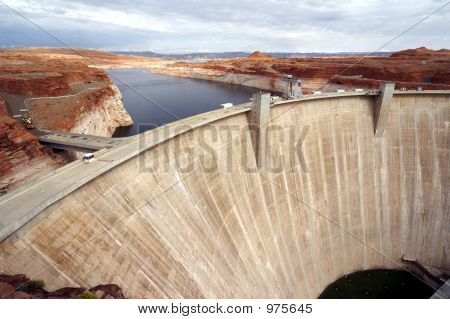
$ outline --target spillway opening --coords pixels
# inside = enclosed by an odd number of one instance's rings
[[[370,270],[360,271],[343,276],[328,286],[321,294],[318,298],[327,299],[427,299],[431,297],[435,291],[434,289],[412,274],[403,270],[381,269],[374,269]]]

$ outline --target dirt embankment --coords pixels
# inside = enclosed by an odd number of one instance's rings
[[[450,50],[435,51],[424,48],[420,48],[397,52],[388,57],[350,57],[292,58],[275,58],[257,51],[246,58],[214,60],[198,63],[178,62],[152,72],[177,76],[190,77],[247,85],[269,90],[282,91],[283,84],[280,80],[283,74],[290,74],[302,80],[303,93],[307,93],[319,89],[335,90],[337,88],[360,88],[375,89],[379,87],[381,81],[395,81],[398,88],[416,89],[420,86],[424,89],[450,89]]]

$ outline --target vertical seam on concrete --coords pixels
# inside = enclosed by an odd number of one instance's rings
[[[301,201],[299,197],[302,190],[301,186],[298,185],[297,178],[301,179],[300,172],[295,168],[298,167],[301,171],[303,166],[299,165],[294,165],[291,169],[292,176],[291,181],[292,179],[295,189],[295,194],[298,195],[293,198],[293,203],[298,209],[292,213],[295,215],[301,215],[301,204],[300,206]],[[300,236],[297,230],[297,226],[296,228],[294,223],[293,229],[296,239],[296,244],[299,257],[299,261],[302,275],[304,279],[303,280],[305,285],[308,298],[312,298],[314,297],[311,292],[311,288],[309,282],[309,278],[306,274],[303,260],[302,255],[302,251],[300,247],[300,242],[299,244]],[[293,136],[292,140],[295,140],[294,132],[295,131],[291,130]],[[302,225],[301,224],[300,216],[298,216],[299,223],[298,226]],[[295,153],[294,149],[291,151]]]
[[[401,227],[402,223],[401,208],[402,181],[401,169],[402,169],[400,154],[400,129],[390,129],[389,132],[393,138],[396,143],[390,147],[391,156],[392,154],[396,154],[390,158],[400,161],[396,163],[393,161],[391,161],[391,167],[395,167],[395,174],[392,175],[395,177],[395,183],[398,184],[398,189],[390,195],[395,195],[394,204],[396,202],[395,211],[391,211],[391,215],[396,217],[396,221],[398,229],[394,234],[394,241],[401,244],[395,246],[395,256],[402,254],[401,239]],[[398,111],[394,110],[395,117],[393,121],[396,125],[400,125],[400,114]],[[393,98],[390,103],[389,108],[391,111],[393,108]],[[396,254],[398,250],[399,254]],[[398,117],[398,122],[396,121]],[[398,126],[399,128],[402,126]]]
[[[443,214],[448,213],[450,209],[450,205],[447,204],[448,199],[450,198],[446,193],[440,196],[443,200],[443,203],[441,204],[443,208]],[[444,245],[440,250],[439,257],[439,265],[443,265],[441,264],[446,261],[442,259],[446,257],[445,255],[446,251],[450,250],[448,246]],[[450,122],[446,120],[445,126],[446,124],[446,149],[449,149],[450,145]],[[440,174],[444,174],[444,178],[447,180],[450,176],[450,161],[447,160],[444,166],[444,172],[441,171]],[[450,224],[450,218],[448,223],[442,226],[442,236],[444,244],[447,242],[448,232],[449,228],[445,226]],[[442,217],[445,218],[445,216]]]
[[[364,265],[364,269],[367,269],[368,262],[367,261],[368,258],[367,253],[367,245],[369,245],[366,233],[366,220],[365,215],[367,212],[365,205],[364,206],[365,200],[365,192],[364,194],[365,186],[363,175],[364,167],[363,162],[363,158],[361,155],[361,135],[360,137],[361,131],[361,113],[357,113],[356,117],[356,125],[357,129],[356,140],[357,153],[358,163],[358,168],[357,173],[358,171],[359,193],[359,212],[361,221],[362,229],[362,236],[364,244],[363,254],[364,254],[363,261]]]
[[[159,237],[161,241],[169,250],[170,255],[176,260],[180,260],[181,258],[180,252],[175,249],[171,243],[164,239],[165,237],[161,235],[161,232],[159,231],[154,227],[153,228],[155,232]],[[167,198],[165,191],[161,186],[160,183],[156,182],[157,187],[159,188],[161,192],[163,192],[161,196],[158,196],[160,199],[162,195],[162,197],[176,218],[181,221],[182,220],[181,216],[179,216],[176,210],[171,203]],[[198,279],[195,275],[196,273],[197,272],[193,271],[190,278],[195,282],[198,284]],[[196,286],[198,287],[199,291],[203,291],[200,289],[200,285]],[[145,276],[148,277],[147,272],[144,272]],[[183,264],[183,268],[187,270],[187,269]],[[140,207],[138,211],[142,211]],[[154,281],[150,279],[149,277],[149,280]],[[186,243],[184,243],[185,247]],[[196,268],[197,264],[195,264]],[[187,264],[190,265],[190,263]],[[182,296],[181,293],[180,296]]]
[[[328,189],[326,179],[327,179],[325,166],[324,161],[325,161],[323,153],[322,146],[323,137],[320,129],[318,133],[319,140],[318,142],[319,156],[321,175],[321,180],[323,187],[324,204],[328,211],[330,206],[329,201]],[[334,254],[335,248],[334,250],[333,240],[331,240],[333,232],[331,223],[329,219],[334,220],[332,214],[335,212],[331,212],[331,215],[330,212],[325,220],[327,227],[326,226],[327,236],[327,240],[330,250],[330,254],[333,261],[334,259]],[[330,271],[333,272],[334,268]]]
[[[168,207],[176,217],[178,220],[182,221],[182,220],[181,216],[179,216],[176,210],[171,203],[171,201],[167,199],[167,197],[165,193],[165,191],[155,177],[155,183],[162,193],[158,198],[162,198],[166,202]],[[163,244],[165,244],[167,248],[170,248],[170,252],[171,256],[175,259],[180,258],[181,256],[177,250],[166,240],[164,240],[164,236],[161,236],[161,232],[159,231],[154,227],[153,228],[156,233],[160,237]],[[190,274],[194,275],[190,277],[194,282],[199,283],[198,279],[195,275],[196,271],[194,271]],[[198,289],[202,294],[205,293],[201,290],[199,284],[198,286],[197,285]],[[179,177],[175,177],[181,182],[185,180],[184,179],[180,180]],[[138,212],[140,212],[142,207],[138,207]],[[147,272],[145,272],[145,276],[148,278]],[[175,175],[179,172],[175,172],[177,173],[172,173]],[[186,271],[187,269],[183,266]],[[154,281],[152,280],[149,278],[150,281]],[[184,243],[185,247],[186,243]],[[196,268],[197,264],[195,264]],[[190,265],[190,263],[187,264]]]
[[[351,195],[350,197],[351,190],[349,182],[349,177],[347,159],[348,149],[347,151],[346,146],[345,139],[347,134],[341,136],[341,143],[344,147],[345,148],[343,158],[343,168],[344,176],[346,187],[345,197],[347,198],[348,209],[351,209]],[[352,231],[351,222],[351,218],[350,213],[348,210],[346,213],[346,217],[344,222],[343,227],[347,227],[348,231]],[[353,265],[355,262],[353,246],[352,249],[349,249],[349,254]]]
[[[377,139],[373,139],[373,150],[372,154],[373,162],[374,195],[375,203],[376,218],[378,223],[379,249],[380,252],[384,253],[382,224],[383,222],[382,213],[383,209],[380,209],[380,202],[382,202],[381,179],[381,175],[380,177],[382,167],[382,163],[377,163],[377,157],[381,158],[381,153],[377,154],[379,149]],[[384,256],[380,254],[378,265],[384,265]]]
[[[95,216],[93,216],[98,222],[100,224],[108,230],[108,234],[115,239],[118,240],[116,232],[120,234],[116,227],[120,224],[126,225],[127,221],[134,216],[139,215],[140,208],[131,202],[127,202],[136,209],[134,211],[123,218],[118,220],[118,222],[113,223],[109,225],[110,227],[108,228],[103,221]],[[160,296],[164,296],[168,297],[170,295],[164,290],[160,288],[165,285],[157,278],[151,279],[148,275],[148,271],[143,273],[153,285],[151,286],[159,292]],[[133,249],[128,247],[128,243],[123,243],[116,252],[122,249],[129,255],[134,257],[136,259],[141,259],[139,253],[135,252]],[[153,227],[154,231],[159,234],[159,232]],[[176,292],[176,289],[172,288],[170,289]],[[141,265],[145,265],[145,263],[141,263]],[[142,271],[142,267],[138,269]],[[111,189],[115,187],[116,183]]]
[[[392,235],[390,225],[390,207],[388,206],[389,200],[389,194],[390,188],[387,169],[386,138],[381,139],[377,139],[380,155],[380,161],[381,159],[380,168],[380,196],[382,211],[383,229],[387,229],[389,230],[386,234],[386,236],[381,237],[384,239],[383,246],[386,250],[385,253],[389,257],[383,256],[383,265],[386,265],[386,267],[393,267],[392,263],[390,259],[392,255]]]
[[[285,194],[287,194],[286,198],[287,198],[288,211],[290,223],[290,228],[291,228],[294,235],[294,240],[298,257],[297,257],[301,264],[302,272],[303,276],[304,275],[303,266],[302,267],[301,256],[298,241],[298,237],[295,225],[293,215],[294,217],[295,212],[293,212],[291,200],[291,194],[297,194],[291,192],[293,191],[289,189],[289,186],[287,182],[287,169],[284,169],[282,174],[284,186],[287,191],[289,191]],[[295,266],[293,270],[294,272],[294,278],[297,273],[296,272],[296,268]],[[297,291],[297,284],[295,287]],[[308,288],[307,292],[309,296]]]
[[[286,265],[282,260],[282,253],[280,248],[284,249],[284,241],[282,236],[281,239],[281,244],[283,247],[280,247],[277,240],[275,234],[272,222],[269,216],[269,207],[265,204],[266,211],[265,209],[265,214],[266,220],[268,224],[272,239],[273,239],[274,247],[278,256],[278,260],[279,264],[283,270],[283,276],[285,280],[285,285],[289,285],[289,277],[287,276],[288,272]],[[264,177],[269,180],[266,182],[270,189],[271,197],[275,199],[273,188],[273,183],[270,177]],[[262,182],[259,173],[255,175],[257,175],[260,183],[261,189],[265,203],[266,199],[265,193],[263,190]],[[276,205],[275,203],[272,205],[273,209],[278,216]],[[263,174],[263,172],[260,173]]]
[[[307,206],[304,201],[300,201],[302,205],[299,205],[299,208],[303,210],[305,212],[305,216],[307,220],[308,225],[310,225],[311,224],[310,219],[310,214],[309,210],[312,210],[311,207],[307,207]],[[307,194],[311,199],[310,192],[310,188],[306,191],[302,176],[299,173],[298,177],[299,185],[300,183],[299,188],[302,192],[302,194]],[[314,282],[319,282],[318,277],[320,277],[317,273],[315,269],[312,271],[312,275],[308,276],[308,278],[315,277],[311,279]],[[306,245],[310,247],[312,247],[311,240],[312,235],[305,234],[304,237],[306,237],[307,241]],[[309,257],[309,259],[313,265],[314,259],[311,249],[307,249]],[[309,292],[310,296],[316,296],[312,294],[311,287]],[[309,174],[310,173],[305,172],[305,176]],[[310,205],[313,206],[312,202],[310,200]],[[307,158],[305,153],[305,155],[305,162]],[[308,229],[305,231],[308,231],[309,227]],[[304,198],[303,195],[302,198]]]
[[[427,229],[432,230],[432,225],[431,221],[437,218],[441,218],[441,216],[435,216],[440,212],[444,210],[439,209],[435,206],[441,206],[442,200],[442,191],[438,192],[434,191],[437,190],[441,173],[439,165],[439,159],[436,142],[436,130],[434,126],[434,122],[432,119],[430,123],[432,127],[431,131],[432,135],[432,139],[433,161],[434,165],[433,170],[433,177],[432,186],[433,192],[432,190],[431,196],[433,212],[428,221]],[[435,114],[432,110],[432,117],[435,117]],[[441,195],[440,196],[439,200],[436,199],[437,195]],[[431,253],[431,256],[436,256],[436,253]],[[430,247],[427,251],[430,251],[434,248]],[[429,247],[429,242],[428,240],[426,247]],[[429,231],[430,235],[431,234],[437,233]],[[441,242],[444,243],[446,242],[444,238]],[[442,249],[439,250],[442,252]]]
[[[331,132],[332,136],[331,136],[334,158],[334,165],[336,180],[336,190],[337,204],[339,223],[341,226],[340,232],[341,234],[341,249],[343,252],[343,265],[347,264],[347,242],[344,230],[345,225],[342,220],[342,210],[341,187],[341,180],[339,168],[339,157],[337,148],[336,143],[336,130],[335,132],[336,127],[334,117],[335,113],[332,113],[331,122]],[[343,269],[339,269],[339,274],[343,273]]]
[[[259,267],[254,267],[255,273],[258,272],[259,274],[259,278],[257,277],[255,278],[259,284],[263,284],[266,292],[270,294],[269,286],[267,288],[267,282],[263,280],[258,280],[264,278],[263,267],[260,258],[257,257],[256,251],[257,249],[253,247],[259,243],[257,242],[253,242],[249,239],[248,234],[246,230],[247,229],[244,225],[244,223],[239,215],[238,211],[236,211],[234,205],[232,210],[234,210],[237,221],[245,236],[246,244],[250,253],[255,261]],[[249,215],[253,222],[252,225],[248,225],[248,227],[252,227],[255,224],[253,215],[251,211],[248,207],[246,198],[244,200],[246,208],[247,207]],[[231,193],[232,194],[231,199],[238,200],[235,192],[234,187],[230,187]],[[260,237],[258,232],[258,239],[261,241]],[[245,195],[242,197],[246,197]]]
[[[311,255],[311,261],[316,264],[320,264],[321,254],[320,248],[318,245],[319,241],[317,233],[317,225],[316,218],[318,219],[323,218],[315,214],[317,214],[316,210],[321,211],[316,208],[316,200],[314,195],[313,197],[311,178],[309,173],[306,174],[306,176],[309,200],[309,207],[305,207],[306,211],[310,211],[307,213],[308,219],[308,230],[311,230],[312,233],[310,237],[309,240],[310,246],[313,249],[310,249]],[[314,268],[314,273],[316,274],[318,281],[322,287],[328,284],[324,279],[322,275],[321,269]],[[310,124],[315,124],[314,122]],[[310,239],[313,238],[313,240]]]
[[[268,261],[269,257],[269,256],[267,252],[268,251],[264,241],[262,240],[261,233],[258,227],[255,227],[255,231],[257,232],[259,241],[260,241],[262,249],[263,249],[265,257],[266,257]],[[251,208],[250,209],[249,212],[253,208],[251,204],[250,205],[251,200],[248,197],[249,192],[245,192],[245,196],[244,196],[247,202],[247,207]],[[246,184],[247,189],[249,189],[249,184],[248,186],[247,180],[244,176],[240,167],[239,166],[239,171],[243,179]],[[253,212],[251,212],[251,217],[253,221],[254,222],[255,222],[255,218]],[[265,206],[265,201],[263,200],[264,201],[260,201],[261,205]],[[270,272],[273,276],[274,273],[272,268],[270,268]],[[253,190],[257,189],[258,187],[257,185]],[[266,265],[264,265],[266,270],[267,269]]]
[[[263,170],[256,173],[250,173],[255,175],[259,183],[259,188],[261,192],[263,200],[264,213],[268,228],[270,232],[274,247],[278,256],[278,262],[279,266],[283,269],[283,275],[286,286],[289,282],[289,278],[287,276],[287,271],[285,263],[282,262],[281,254],[279,246],[275,239],[275,235],[269,214],[269,208],[267,205],[267,200],[266,195],[264,191],[260,174],[264,174]],[[270,178],[266,177],[270,181],[268,181],[271,192],[272,198],[274,195],[272,188],[272,182]],[[269,111],[269,117],[267,123],[270,123],[270,108]],[[257,157],[255,157],[255,163],[257,163]],[[270,160],[270,158],[266,158],[266,162]],[[266,142],[267,140],[267,134],[266,136]]]
[[[222,229],[224,229],[228,233],[228,237],[232,240],[233,245],[235,249],[238,253],[238,257],[237,260],[240,260],[243,265],[245,265],[245,263],[243,262],[236,244],[229,230],[226,222],[226,218],[225,218],[219,213],[221,215],[219,216],[222,221],[222,226],[219,231],[219,235]],[[211,189],[203,171],[202,169],[201,171],[202,175],[205,183],[207,187],[209,193],[218,212],[220,212],[219,206],[218,206],[215,198],[212,193]],[[231,266],[232,266],[228,260],[225,255],[224,256],[227,260],[230,265]],[[249,271],[248,268],[247,271]],[[230,268],[233,269],[232,267]]]
[[[301,269],[301,272],[304,279],[303,281],[305,285],[308,298],[314,298],[311,292],[311,287],[310,287],[308,275],[306,274],[303,260],[302,255],[302,251],[300,247],[299,241],[300,239],[298,231],[297,233],[297,228],[294,223],[294,232],[296,239],[296,244],[299,257],[299,261]],[[294,177],[292,177],[294,184],[295,190],[300,192],[302,190],[298,188],[297,182],[295,177],[298,173],[292,172]],[[298,198],[294,198],[294,202],[297,202],[296,207],[299,209],[295,212],[292,213],[295,215],[300,215],[300,211],[301,211]],[[302,225],[299,222],[298,226]],[[300,218],[297,219],[300,221]],[[294,194],[298,194],[297,192]]]
[[[246,245],[248,250],[253,257],[255,261],[260,264],[260,260],[257,256],[255,249],[252,249],[253,245],[248,236],[247,230],[244,225],[240,217],[235,205],[232,205],[232,209],[239,226],[245,238]],[[254,275],[257,271],[252,272],[251,270],[248,271],[249,275],[250,273],[255,281],[255,284],[260,283],[258,284],[263,284],[266,291],[269,292],[268,288],[265,281],[260,279],[265,278],[262,271],[262,267],[258,267],[258,270],[260,277]],[[225,184],[231,187],[226,188],[231,190],[230,195],[227,194],[231,200],[230,202],[233,203],[233,199],[238,199],[235,193],[232,183],[230,185],[229,179],[225,179]],[[253,221],[254,220],[253,215],[249,213]],[[230,143],[231,149],[234,143]],[[242,196],[245,197],[246,193]],[[258,243],[253,243],[254,245]],[[244,266],[246,264],[243,262]],[[240,175],[240,170],[239,173]]]
[[[294,277],[294,268],[292,264],[292,258],[289,258],[288,251],[285,238],[286,233],[282,231],[282,227],[281,222],[278,222],[277,232],[281,241],[281,250],[282,248],[281,254],[287,262],[283,263],[286,270],[289,269],[290,276],[289,274],[287,278],[291,278]],[[275,199],[277,199],[277,191],[274,189],[279,187],[274,185],[279,185],[276,180],[276,176],[280,176],[281,172],[277,174],[270,174],[270,177],[266,177],[269,181],[268,183],[270,187],[272,195],[274,199],[274,202],[272,206],[276,215],[276,219],[279,221],[283,221],[280,217],[279,201]],[[287,285],[289,285],[289,289],[292,293],[291,281],[287,280]],[[283,195],[285,195],[286,199],[291,196],[289,193],[283,192]]]
[[[415,152],[416,154],[415,159],[417,169],[416,172],[415,195],[417,194],[419,196],[414,196],[414,211],[412,221],[412,225],[414,225],[410,231],[412,236],[411,236],[414,243],[413,247],[415,247],[414,256],[407,256],[413,259],[417,259],[418,251],[416,244],[417,239],[414,235],[416,232],[415,228],[417,227],[416,222],[416,218],[418,213],[422,214],[424,201],[422,178],[422,171],[420,162],[421,162],[422,153],[420,149],[419,140],[421,140],[419,134],[421,133],[417,131],[417,119],[416,102],[414,98],[413,112],[414,116],[415,148]]]
[[[408,194],[406,194],[408,189],[407,182],[408,176],[405,172],[405,168],[403,162],[404,154],[402,138],[403,134],[403,126],[399,117],[395,124],[398,128],[398,136],[399,156],[398,161],[400,176],[400,181],[399,185],[400,189],[400,201],[399,214],[400,214],[399,245],[403,256],[408,249],[407,246],[409,234],[407,229],[405,229],[408,224],[407,220],[408,214],[408,203],[407,198]],[[395,105],[397,109],[401,110],[402,106],[401,101],[398,101]],[[401,190],[404,190],[403,193]]]
[[[161,296],[165,296],[167,297],[170,295],[163,289],[160,288],[164,286],[156,275],[153,279],[148,276],[148,270],[142,273],[146,274],[145,275],[153,285],[152,287],[159,292]],[[121,223],[125,225],[128,220],[135,215],[139,214],[139,208],[136,208],[136,211],[130,214],[118,222],[111,225],[108,232],[113,238],[112,233],[118,232],[117,227],[118,224]],[[128,255],[133,256],[137,259],[140,259],[139,253],[134,252],[131,248],[127,248],[128,244],[123,242],[119,249],[123,249]],[[102,221],[98,220],[103,226],[105,226]],[[153,228],[157,234],[159,232],[153,227]],[[115,239],[118,239],[115,234]],[[139,266],[139,270],[143,271],[142,270]],[[126,236],[121,235],[124,237]],[[142,263],[144,265],[146,264]]]

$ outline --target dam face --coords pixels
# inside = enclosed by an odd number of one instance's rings
[[[401,268],[401,256],[415,259],[427,266],[443,270],[450,269],[448,232],[449,228],[450,96],[423,93],[394,94],[383,136],[374,138],[373,97],[360,95],[304,100],[274,105],[270,112],[271,128],[268,132],[268,168],[257,171],[248,116],[245,112],[216,121],[181,134],[142,152],[89,182],[50,206],[0,244],[0,272],[23,273],[44,280],[50,290],[66,286],[93,286],[99,283],[114,282],[122,287],[127,297],[159,298],[316,298],[331,283],[345,274],[371,268]]]

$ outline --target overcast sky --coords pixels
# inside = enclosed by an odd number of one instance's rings
[[[246,51],[311,52],[352,51],[372,51],[449,1],[427,0],[392,1],[386,0],[345,1],[341,0],[237,0],[233,1],[221,0],[165,0],[161,1],[145,0],[0,0],[0,47],[23,46],[63,46],[6,6],[6,4],[68,45],[76,47],[116,50],[145,50],[170,53],[193,52]],[[450,4],[382,50],[389,51],[424,46],[434,49],[449,48],[450,40]]]

